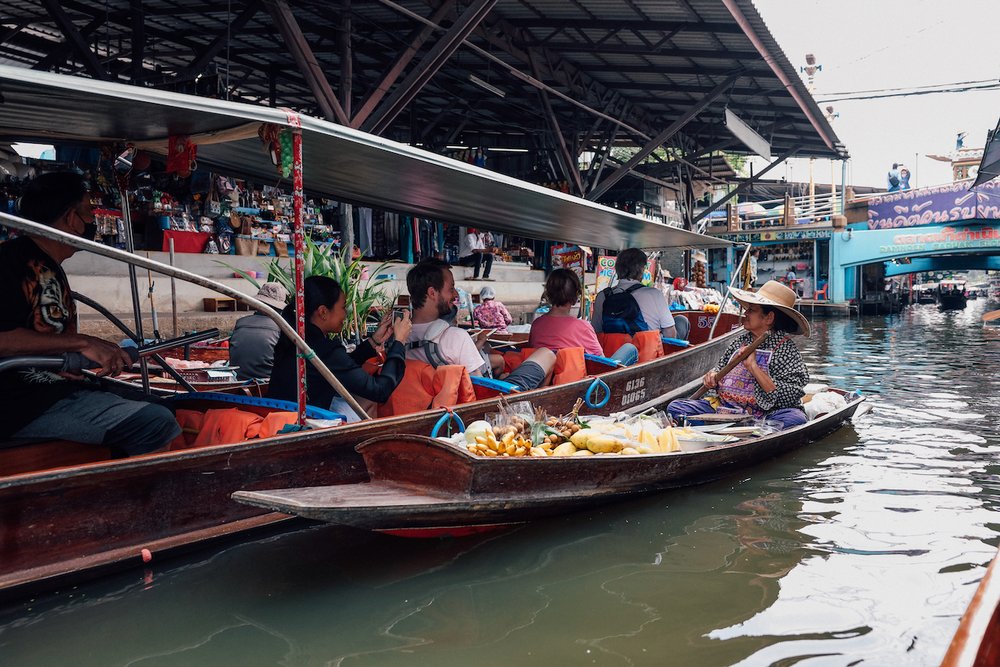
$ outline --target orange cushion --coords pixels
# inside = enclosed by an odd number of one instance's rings
[[[555,385],[565,384],[577,381],[586,377],[587,373],[584,348],[580,347],[560,349],[556,355],[552,384]]]

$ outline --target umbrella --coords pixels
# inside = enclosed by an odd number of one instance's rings
[[[982,184],[1000,176],[1000,121],[998,121],[997,127],[989,134],[976,179],[970,187],[971,190]]]

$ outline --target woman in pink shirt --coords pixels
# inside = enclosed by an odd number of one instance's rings
[[[544,295],[551,307],[550,312],[535,319],[532,323],[528,344],[531,348],[547,348],[556,350],[573,347],[582,347],[586,353],[600,356],[604,354],[593,327],[589,321],[577,318],[569,312],[578,301],[582,291],[580,281],[576,273],[568,269],[557,269],[551,272],[545,284]],[[638,352],[635,346],[629,343],[623,346],[611,357],[629,366],[638,359]]]

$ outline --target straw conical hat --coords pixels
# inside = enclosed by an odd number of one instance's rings
[[[742,304],[754,304],[772,307],[782,311],[794,320],[798,326],[798,330],[793,333],[808,337],[810,332],[809,323],[801,313],[795,309],[797,296],[792,289],[774,280],[766,282],[756,293],[736,288],[731,288],[731,294],[735,300]]]

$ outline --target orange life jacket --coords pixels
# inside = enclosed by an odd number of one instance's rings
[[[442,365],[435,368],[429,364],[416,360],[406,359],[406,369],[402,380],[386,402],[379,407],[379,416],[410,414],[430,408],[451,406],[475,400],[476,396],[467,368],[461,365]]]
[[[621,348],[624,344],[633,342],[632,336],[624,333],[599,333],[598,340],[604,352],[604,356],[610,357]]]
[[[662,340],[660,330],[654,331],[643,331],[635,333],[632,341],[638,350],[638,363],[649,361],[664,356]]]
[[[566,384],[582,379],[587,376],[587,369],[585,361],[584,348],[580,347],[573,347],[559,350],[556,354],[552,383],[554,385]]]

